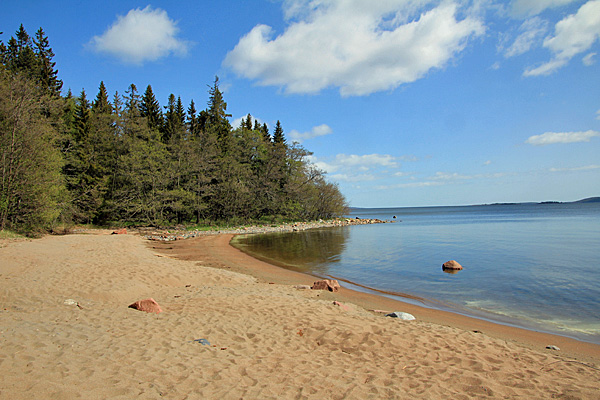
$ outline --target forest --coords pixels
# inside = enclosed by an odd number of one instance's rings
[[[83,89],[76,97],[69,89],[65,95],[49,40],[41,27],[32,38],[22,25],[6,43],[0,42],[0,229],[21,232],[55,231],[60,227],[90,224],[105,226],[156,226],[267,223],[324,219],[344,215],[348,204],[336,184],[326,181],[323,172],[308,161],[309,151],[296,143],[287,143],[281,122],[277,121],[272,131],[248,114],[238,127],[231,126],[226,104],[217,76],[209,87],[206,109],[198,110],[193,100],[185,108],[180,98],[171,93],[165,107],[159,104],[149,83],[142,92],[133,83],[122,93],[108,94],[104,82],[100,82],[96,96],[91,98]]]

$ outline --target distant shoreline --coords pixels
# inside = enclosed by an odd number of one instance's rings
[[[531,205],[541,205],[564,204],[598,203],[600,203],[600,197],[588,197],[580,200],[563,202],[559,201],[551,201],[553,200],[538,202],[510,202],[488,203],[475,204],[455,205],[446,205],[424,206],[405,206],[393,207],[395,206],[387,207],[349,207],[349,210],[360,210],[383,209],[417,208],[426,208],[449,207],[463,207],[486,206],[498,206]]]

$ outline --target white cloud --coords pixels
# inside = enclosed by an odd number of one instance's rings
[[[579,0],[513,0],[511,6],[511,13],[515,16],[519,17],[536,15],[549,8],[554,8],[566,5]]]
[[[412,188],[427,187],[436,186],[441,186],[446,184],[445,182],[435,181],[423,181],[419,182],[415,182],[405,183],[390,185],[381,185],[376,187],[377,190],[385,190],[393,189]]]
[[[307,140],[321,136],[328,135],[333,133],[332,129],[326,124],[322,124],[314,127],[308,132],[301,133],[296,130],[290,131],[288,135],[294,142],[302,143],[303,141]]]
[[[600,169],[600,165],[590,165],[586,166],[569,168],[550,168],[549,171],[552,172],[574,172],[591,170]]]
[[[594,52],[592,52],[583,57],[582,61],[585,66],[591,66],[595,64],[596,63],[595,56],[598,54]]]
[[[553,54],[552,59],[538,67],[528,69],[524,72],[524,76],[531,76],[548,75],[554,72],[568,63],[572,57],[589,49],[600,36],[600,0],[592,0],[581,6],[577,13],[569,15],[555,25],[555,35],[544,40],[543,46],[549,49]]]
[[[178,32],[177,23],[169,18],[166,11],[159,9],[153,9],[148,6],[143,9],[138,8],[130,10],[125,16],[118,16],[116,21],[100,36],[94,36],[88,44],[98,52],[114,56],[126,63],[141,64],[146,61],[153,61],[171,54],[186,55],[190,43],[176,37]]]
[[[367,181],[371,181],[379,179],[385,176],[393,175],[400,166],[399,162],[400,158],[385,154],[369,154],[365,155],[345,154],[339,154],[332,158],[320,159],[314,156],[307,157],[307,160],[318,168],[330,174],[330,176],[333,180],[352,182]]]
[[[473,176],[463,175],[456,173],[437,172],[435,176],[434,176],[429,179],[436,180],[462,180],[473,179]]]
[[[409,83],[421,78],[433,68],[442,68],[464,49],[469,38],[484,34],[483,22],[471,15],[457,21],[458,6],[449,0],[427,10],[422,9],[417,19],[413,15],[429,1],[388,0],[375,2],[364,0],[343,1],[323,0],[287,0],[285,4],[285,14],[289,21],[286,30],[277,37],[271,27],[257,24],[227,55],[223,63],[242,76],[259,81],[260,85],[272,85],[282,87],[289,93],[316,93],[328,87],[338,87],[342,96],[365,95],[379,91],[392,89],[404,83]]]
[[[589,130],[584,132],[549,132],[539,135],[535,135],[528,138],[525,143],[538,146],[553,144],[561,144],[583,142],[589,142],[592,137],[600,136],[600,132]]]
[[[522,54],[530,50],[536,43],[540,42],[543,35],[547,32],[548,26],[547,22],[538,17],[534,17],[523,22],[519,29],[519,34],[511,46],[504,51],[504,56],[507,58]]]
[[[343,174],[336,174],[329,176],[333,179],[337,181],[354,182],[360,182],[373,181],[377,179],[374,175],[370,174],[359,174],[355,175]]]

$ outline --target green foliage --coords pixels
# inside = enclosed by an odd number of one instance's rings
[[[69,90],[65,97],[59,97],[62,82],[58,80],[48,40],[40,28],[32,41],[22,26],[8,44],[0,43],[0,136],[2,169],[0,192],[0,228],[25,230],[82,224],[116,223],[120,225],[227,224],[239,225],[251,221],[275,223],[292,220],[328,218],[345,214],[346,202],[336,185],[326,181],[322,173],[307,161],[310,152],[296,144],[287,145],[280,120],[275,126],[272,138],[266,124],[261,124],[249,114],[236,130],[232,128],[217,76],[208,91],[207,109],[198,111],[192,99],[186,111],[180,98],[171,93],[163,112],[149,84],[141,97],[135,84],[129,85],[123,98],[117,91],[110,102],[104,82],[100,82],[97,96],[90,103],[84,90],[75,98]]]
[[[38,229],[49,229],[58,218],[61,208],[60,199],[65,194],[61,172],[62,158],[57,146],[58,133],[55,128],[59,108],[55,100],[44,94],[22,75],[0,70],[0,229],[11,229],[19,231],[32,231]]]

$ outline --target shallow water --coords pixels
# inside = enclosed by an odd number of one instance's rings
[[[600,203],[572,203],[568,204],[536,204],[378,209],[353,209],[350,217],[387,219],[396,223],[333,228],[280,234],[238,236],[237,246],[250,253],[278,264],[323,277],[334,276],[382,291],[405,293],[423,298],[422,304],[521,327],[560,334],[600,344],[600,273],[597,268],[600,257]],[[456,260],[465,267],[456,274],[443,273],[441,264],[452,259]]]

